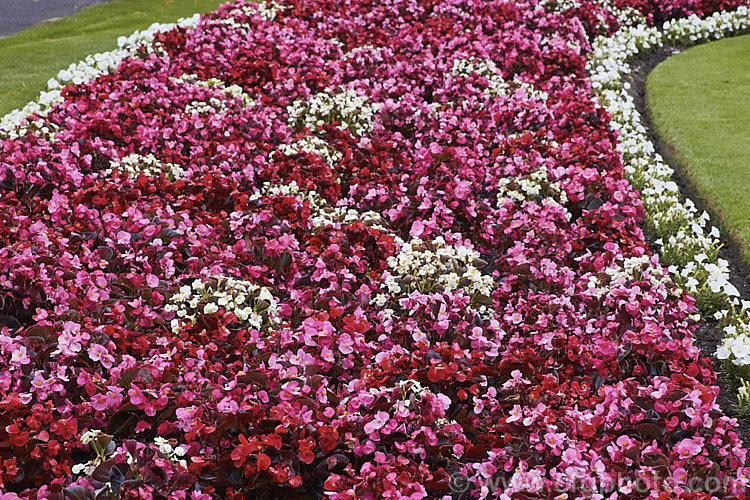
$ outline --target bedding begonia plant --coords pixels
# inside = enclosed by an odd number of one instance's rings
[[[643,233],[644,202],[625,175],[622,142],[587,70],[587,56],[623,24],[622,8],[631,6],[653,21],[735,7],[737,2],[592,2],[473,0],[289,0],[255,3],[239,0],[210,14],[122,41],[120,50],[59,75],[42,103],[7,117],[0,128],[0,487],[8,498],[504,498],[745,498],[750,472],[736,426],[716,405],[716,377],[710,361],[693,343],[697,303],[649,250]]]

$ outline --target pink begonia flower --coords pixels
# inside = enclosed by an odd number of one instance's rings
[[[321,359],[324,359],[323,360],[331,363],[335,362],[335,357],[334,353],[330,348],[326,347],[324,347],[321,351]]]
[[[520,405],[514,405],[513,409],[509,412],[509,416],[506,419],[506,423],[512,423],[517,421],[523,418],[523,411]]]
[[[142,230],[142,233],[145,238],[150,239],[160,233],[162,229],[161,226],[150,224]]]
[[[41,221],[35,221],[34,223],[29,226],[29,230],[32,234],[36,234],[44,232],[47,230],[47,226]]]
[[[31,380],[31,391],[37,393],[37,397],[46,398],[46,390],[49,384],[49,380],[46,379],[40,370],[37,370]]]
[[[283,384],[279,393],[279,398],[283,400],[291,400],[295,396],[299,396],[302,392],[300,384],[297,380],[293,380]]]
[[[496,466],[490,462],[483,462],[479,464],[474,464],[475,469],[481,476],[485,478],[489,478],[494,477],[498,470]]]
[[[672,471],[672,476],[678,484],[686,484],[688,480],[688,474],[686,470],[682,467],[678,467]]]
[[[577,450],[573,448],[568,448],[561,454],[562,461],[568,464],[577,465],[582,465],[582,457],[581,453]]]
[[[412,238],[417,238],[421,236],[423,234],[425,227],[424,223],[420,220],[418,220],[413,223],[411,228],[409,234]]]
[[[14,365],[19,367],[27,364],[31,361],[27,353],[26,347],[22,346],[16,346],[12,348],[12,353],[10,363]]]
[[[352,353],[354,350],[354,342],[351,336],[347,332],[339,337],[339,349],[342,353],[346,355]]]
[[[108,390],[105,396],[107,404],[110,408],[114,409],[120,406],[123,400],[123,396],[122,395],[123,389],[119,387],[113,386],[108,386]]]
[[[355,454],[366,455],[372,454],[376,450],[376,446],[375,442],[370,439],[367,439],[364,444],[359,444],[355,445],[354,450]]]
[[[93,344],[89,347],[88,352],[89,358],[93,361],[99,361],[103,355],[107,355],[108,353],[107,349],[103,345],[99,344]]]
[[[628,450],[630,448],[635,444],[634,442],[629,436],[625,435],[620,435],[616,441],[617,445],[624,450]]]
[[[529,426],[533,424],[536,419],[548,408],[544,403],[539,403],[532,411],[530,415],[527,415],[524,419],[523,423],[525,426]]]
[[[454,190],[454,193],[457,199],[463,200],[471,193],[471,183],[465,180],[458,182]]]
[[[220,401],[217,405],[217,410],[223,413],[229,413],[233,414],[239,412],[239,406],[237,402],[233,399],[231,397],[227,396]]]
[[[484,403],[481,398],[473,397],[474,405],[473,412],[478,415],[483,411],[484,407]]]
[[[74,322],[66,321],[63,325],[63,332],[57,337],[58,348],[63,355],[73,356],[80,352],[83,346],[82,343],[84,339],[89,337],[88,334],[82,334],[80,325]]]
[[[125,245],[130,243],[131,239],[131,234],[125,231],[118,231],[117,236],[117,243],[121,245]]]
[[[308,366],[314,363],[315,358],[312,354],[308,353],[301,348],[299,348],[296,353],[290,356],[289,362],[294,365],[301,366]]]
[[[149,274],[146,278],[146,283],[150,288],[154,288],[158,286],[159,284],[159,278],[153,274]]]
[[[508,321],[514,324],[519,324],[523,320],[523,316],[518,312],[515,312],[510,315],[506,317],[506,321]]]
[[[194,416],[196,412],[197,408],[196,406],[189,406],[191,407],[178,408],[175,413],[178,421],[178,427],[185,432],[191,432],[194,421]]]
[[[426,334],[420,330],[418,330],[412,333],[412,337],[414,341],[419,343],[423,343],[427,342],[428,338]],[[445,331],[446,327],[442,330]]]
[[[68,201],[67,197],[60,195],[56,189],[48,203],[48,210],[51,214],[55,215],[58,211],[62,210],[67,209],[68,205]]]
[[[687,459],[697,455],[702,451],[703,447],[702,445],[698,443],[693,439],[684,439],[677,443],[674,449],[678,454],[680,459]]]
[[[108,401],[106,395],[101,393],[96,393],[98,394],[94,395],[91,401],[91,405],[95,410],[99,411],[103,411],[109,407]]]
[[[564,433],[546,432],[544,439],[545,443],[553,450],[553,453],[558,454],[561,449],[562,449],[566,442],[566,434]]]
[[[373,420],[365,424],[364,429],[367,434],[372,434],[383,427],[390,419],[390,413],[382,411],[378,411],[373,418]]]
[[[138,406],[146,402],[145,394],[141,389],[135,386],[131,386],[128,390],[129,399],[132,404]]]

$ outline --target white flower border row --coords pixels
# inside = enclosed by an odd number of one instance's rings
[[[728,263],[717,256],[720,245],[718,230],[714,226],[707,232],[708,213],[699,214],[691,200],[681,203],[678,185],[672,181],[673,169],[666,165],[647,136],[624,78],[631,70],[628,60],[668,44],[691,45],[718,39],[750,30],[750,8],[741,7],[734,11],[716,13],[704,19],[693,16],[664,23],[662,29],[647,26],[644,20],[631,12],[619,18],[626,23],[613,37],[599,37],[594,41],[587,65],[592,87],[599,101],[612,115],[611,127],[619,133],[619,148],[626,174],[633,185],[640,190],[648,227],[656,236],[663,263],[668,266],[675,283],[693,295],[703,317],[714,316],[727,335],[716,353],[737,375],[750,380],[750,302],[741,300],[737,289],[729,280]]]
[[[45,116],[53,104],[62,101],[61,90],[67,84],[80,84],[94,79],[101,75],[115,71],[123,60],[134,55],[140,50],[155,51],[153,42],[157,34],[169,31],[178,27],[189,29],[195,28],[200,20],[200,14],[196,14],[188,18],[181,18],[175,23],[155,23],[145,30],[135,32],[128,37],[122,36],[118,38],[118,48],[111,51],[87,56],[83,61],[71,64],[68,68],[59,71],[57,78],[53,78],[48,81],[48,90],[41,93],[37,101],[32,101],[22,108],[14,110],[4,116],[0,121],[0,137],[16,138],[25,134],[27,130],[25,126],[28,120],[32,115]]]

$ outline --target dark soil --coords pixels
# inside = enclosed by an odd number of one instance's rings
[[[706,210],[711,218],[711,222],[721,230],[723,247],[720,251],[720,257],[728,261],[731,281],[738,289],[743,300],[750,300],[750,281],[748,277],[748,270],[743,263],[740,244],[732,236],[732,231],[722,223],[719,215],[698,191],[695,185],[690,179],[685,167],[679,159],[674,146],[658,136],[654,130],[648,105],[645,85],[648,74],[661,62],[684,49],[684,47],[667,46],[630,63],[632,69],[630,74],[623,79],[631,84],[630,93],[641,116],[642,123],[657,151],[668,165],[674,169],[673,180],[678,184],[683,200],[690,197],[700,212]],[[736,410],[736,390],[722,364],[715,356],[715,352],[723,337],[723,332],[712,320],[700,324],[694,335],[694,343],[712,362],[717,375],[720,392],[717,398],[717,402],[725,414],[738,419],[737,431],[744,443],[745,448],[750,450],[750,417],[740,417]]]

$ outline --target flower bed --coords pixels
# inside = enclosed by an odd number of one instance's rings
[[[447,1],[348,2],[229,3],[212,14],[122,41],[120,51],[63,73],[42,103],[5,118],[0,146],[0,298],[0,488],[30,498],[130,496],[149,498],[426,498],[466,494],[510,498],[648,497],[708,498],[705,491],[743,498],[748,481],[744,450],[730,420],[717,409],[714,369],[692,342],[697,309],[644,242],[642,200],[627,180],[609,114],[595,100],[585,58],[596,35],[614,35],[619,14],[597,3]]]

